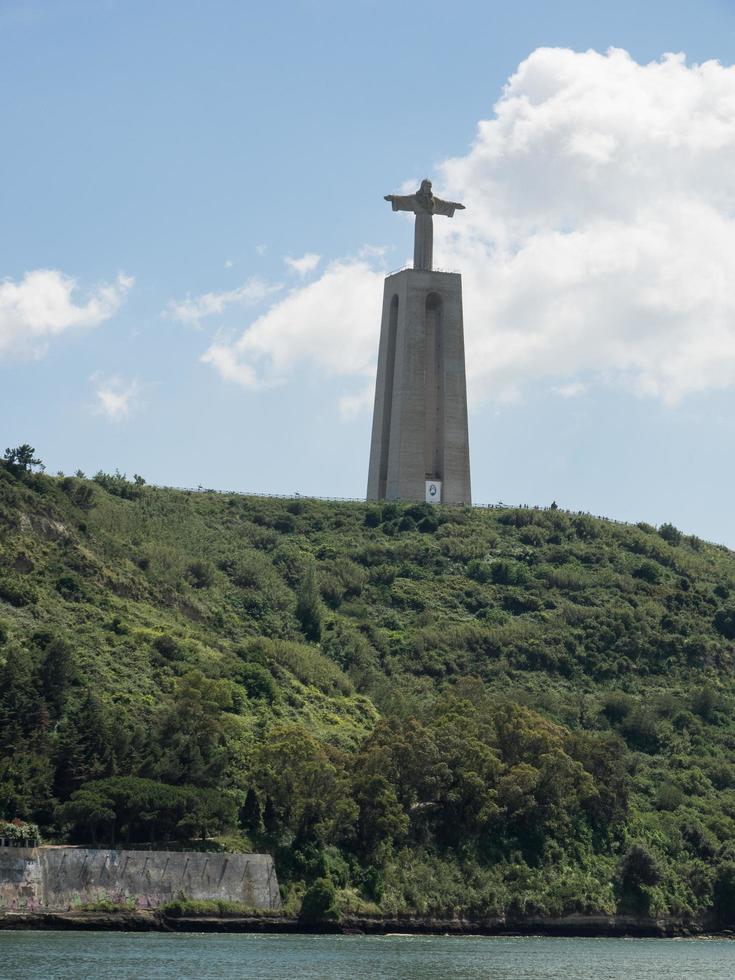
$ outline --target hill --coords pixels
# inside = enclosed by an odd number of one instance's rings
[[[730,922],[735,898],[735,555],[671,527],[627,526],[557,510],[437,508],[270,499],[154,488],[122,476],[50,477],[11,463],[0,466],[0,818],[36,821],[46,839],[109,843],[207,839],[204,845],[273,851],[288,908],[316,916],[373,911],[472,916],[618,911]]]

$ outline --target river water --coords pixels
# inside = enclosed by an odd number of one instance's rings
[[[0,932],[0,976],[5,980],[88,980],[229,980],[233,978],[257,978],[263,980],[431,980],[488,978],[492,980],[592,980],[733,980],[735,976],[735,940],[663,940],[437,937],[263,936],[256,935],[59,932],[27,932]]]

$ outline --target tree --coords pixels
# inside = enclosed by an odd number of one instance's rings
[[[70,800],[58,808],[57,815],[62,822],[70,825],[72,833],[78,840],[95,839],[100,831],[105,831],[114,845],[116,839],[122,838],[129,842],[168,840],[196,833],[205,839],[208,832],[225,830],[234,824],[236,816],[234,802],[229,795],[218,790],[204,790],[190,786],[174,786],[144,778],[126,776],[90,781],[73,793]]]
[[[731,927],[735,922],[735,864],[728,862],[721,865],[718,869],[713,891],[713,904],[714,910],[720,924]]]
[[[61,716],[67,697],[68,689],[74,678],[74,661],[72,651],[67,642],[60,638],[55,638],[46,646],[44,659],[40,669],[41,692],[55,719]]]
[[[54,777],[54,794],[61,801],[68,799],[72,792],[84,784],[96,779],[113,775],[115,771],[130,764],[130,750],[131,738],[130,725],[122,708],[112,709],[105,706],[92,688],[87,688],[82,700],[66,710],[55,730],[53,760],[55,772]]]
[[[13,752],[0,755],[0,817],[31,819],[48,824],[52,814],[53,804],[51,797],[51,767],[46,750],[38,752],[20,750],[16,748]]]
[[[296,615],[306,639],[318,642],[321,636],[323,610],[314,568],[311,566],[306,573],[298,590],[297,599]]]
[[[239,821],[241,826],[247,830],[256,833],[260,832],[263,828],[263,820],[261,804],[257,794],[252,787],[249,787],[245,800],[239,812]]]
[[[35,449],[28,444],[23,444],[13,449],[7,448],[2,461],[11,472],[20,473],[26,473],[31,471],[35,466],[41,470],[46,469],[41,459],[35,456]]]
[[[394,788],[386,776],[379,773],[359,772],[353,780],[352,790],[354,799],[359,809],[359,815],[357,823],[357,837],[359,849],[363,857],[380,861],[390,850],[392,843],[403,838],[408,830],[409,821],[398,800]]]
[[[40,700],[33,679],[33,666],[31,658],[27,651],[14,648],[8,651],[5,662],[0,669],[0,748],[6,754],[11,754],[20,739],[30,733],[40,704]]]
[[[347,775],[333,749],[331,754],[304,729],[294,725],[281,725],[271,728],[267,741],[257,750],[252,762],[252,778],[254,786],[266,803],[263,819],[266,830],[290,833],[301,841],[334,842],[348,835],[357,814],[357,808],[351,799]]]
[[[661,877],[656,860],[642,845],[637,843],[632,845],[624,857],[621,866],[621,879],[624,887],[638,888],[644,885],[649,886],[657,884]]]
[[[222,712],[232,707],[231,685],[224,681],[207,678],[199,670],[193,670],[178,679],[173,702],[163,718],[157,737],[162,749],[161,757],[157,765],[157,774],[169,783],[187,783],[202,787],[216,786],[226,766],[228,757],[221,717]]]
[[[87,836],[92,844],[96,846],[99,830],[108,831],[110,835],[110,843],[114,844],[114,832],[116,813],[114,802],[102,787],[97,787],[90,785],[74,793],[71,800],[58,809],[57,814],[61,820],[70,824],[83,835]]]
[[[661,873],[655,857],[642,845],[636,843],[631,846],[621,861],[619,873],[620,887],[623,907],[641,913],[648,913],[650,906],[650,896],[646,889],[659,883],[661,879]]]

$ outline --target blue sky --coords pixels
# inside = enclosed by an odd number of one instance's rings
[[[381,200],[429,174],[439,189],[462,195],[468,209],[437,231],[437,257],[465,274],[473,493],[476,500],[559,504],[628,520],[671,521],[687,531],[735,546],[735,515],[732,507],[735,359],[730,328],[730,244],[735,245],[735,81],[735,7],[725,2],[409,2],[322,0],[279,2],[0,2],[0,194],[0,439],[2,446],[31,441],[52,471],[119,469],[161,484],[357,497],[365,492],[382,276],[410,257],[412,229]],[[687,60],[662,67],[665,52],[684,52]]]

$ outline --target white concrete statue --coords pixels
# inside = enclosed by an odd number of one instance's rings
[[[411,211],[415,213],[414,270],[431,271],[433,252],[433,214],[453,217],[455,210],[464,210],[464,204],[444,201],[433,196],[431,180],[423,179],[419,190],[415,194],[402,196],[386,195],[384,199],[391,202],[393,211]]]

